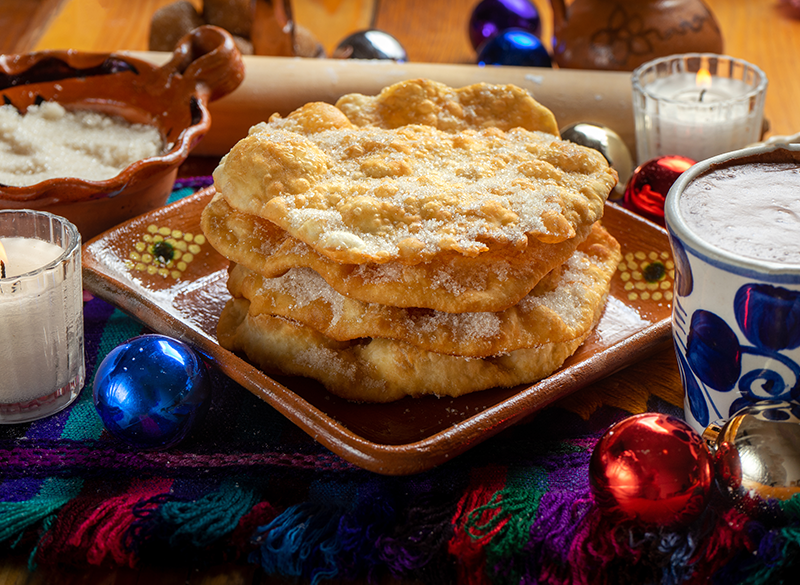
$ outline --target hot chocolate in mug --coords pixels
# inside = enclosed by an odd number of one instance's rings
[[[676,266],[675,289],[672,311],[672,331],[685,397],[685,418],[700,433],[712,422],[727,420],[743,407],[764,400],[800,400],[800,145],[778,146],[770,145],[749,148],[713,157],[691,167],[672,185],[665,202],[665,218]]]

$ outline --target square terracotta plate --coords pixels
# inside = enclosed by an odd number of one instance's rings
[[[361,404],[345,401],[326,392],[318,382],[300,377],[270,377],[216,343],[216,320],[229,296],[225,286],[228,262],[204,240],[199,225],[201,211],[213,195],[213,187],[117,226],[83,245],[84,287],[95,295],[119,307],[155,331],[187,341],[234,380],[273,406],[316,440],[355,465],[381,474],[396,475],[416,473],[443,463],[503,429],[518,422],[557,399],[637,361],[665,342],[670,337],[670,302],[673,290],[673,267],[667,235],[663,229],[611,203],[607,205],[603,224],[620,241],[625,259],[614,277],[610,298],[599,326],[560,370],[537,384],[483,391],[453,399],[430,397],[402,400],[388,404]],[[160,270],[146,254],[146,246],[157,238],[171,238],[182,254],[170,269]]]

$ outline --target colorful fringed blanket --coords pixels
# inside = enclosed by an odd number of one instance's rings
[[[266,574],[300,577],[315,582],[355,579],[375,583],[394,578],[429,584],[448,583],[792,583],[798,574],[800,543],[800,508],[794,500],[783,506],[783,515],[768,526],[716,500],[691,526],[670,531],[614,522],[595,507],[589,486],[588,463],[594,444],[610,425],[631,413],[605,405],[586,418],[558,404],[528,423],[511,428],[444,465],[412,477],[386,477],[359,469],[320,446],[262,401],[218,373],[214,375],[214,397],[208,415],[190,438],[166,452],[144,452],[124,447],[105,432],[91,401],[92,373],[112,348],[144,331],[139,323],[98,298],[85,303],[85,330],[88,382],[79,399],[65,412],[33,424],[0,426],[0,545],[4,554],[27,555],[31,567],[56,565],[146,567],[178,564],[199,567],[231,562],[255,564]],[[652,395],[646,407],[681,416],[679,407]],[[175,198],[205,184],[202,180],[178,183]]]

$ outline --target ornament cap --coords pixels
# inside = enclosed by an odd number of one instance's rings
[[[726,421],[722,420],[718,420],[710,423],[703,431],[702,436],[712,454],[716,451],[718,438],[722,431],[724,425]]]

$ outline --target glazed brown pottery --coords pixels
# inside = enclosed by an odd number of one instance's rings
[[[356,403],[334,396],[314,380],[298,377],[268,375],[218,344],[216,333],[220,312],[230,296],[226,287],[229,262],[206,241],[199,243],[191,261],[180,271],[162,273],[130,260],[130,252],[155,228],[183,234],[200,234],[200,215],[215,193],[212,186],[111,229],[83,246],[83,288],[132,315],[154,331],[187,341],[225,374],[276,409],[313,438],[354,465],[385,475],[404,475],[421,472],[448,461],[508,427],[529,418],[554,401],[638,361],[649,354],[671,346],[671,303],[673,283],[673,264],[666,230],[612,203],[607,202],[602,225],[619,240],[625,261],[613,278],[605,312],[596,329],[558,371],[537,383],[475,392],[457,397],[407,397],[391,403]]]
[[[244,79],[244,65],[229,33],[214,26],[201,26],[182,38],[169,61],[161,67],[121,53],[100,54],[65,50],[0,56],[0,92],[5,103],[14,105],[20,112],[25,112],[29,106],[44,100],[57,102],[70,110],[93,110],[122,117],[131,122],[153,124],[161,133],[168,147],[163,155],[135,162],[110,180],[92,181],[66,177],[51,179],[29,186],[0,186],[0,209],[27,208],[47,211],[67,218],[78,227],[84,241],[128,219],[163,205],[169,196],[180,165],[208,130],[212,121],[206,104],[233,91]]]
[[[713,15],[701,0],[575,0],[568,5],[565,0],[551,0],[554,22],[553,59],[562,68],[631,71],[640,65],[655,58],[675,54],[692,52],[723,53],[723,38],[719,27]]]

